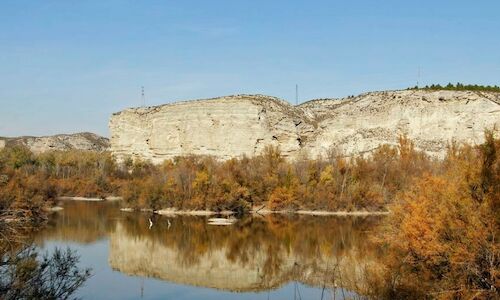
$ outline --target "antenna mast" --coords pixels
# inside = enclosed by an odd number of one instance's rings
[[[296,84],[295,95],[295,101],[296,103],[294,104],[298,105],[298,84]]]

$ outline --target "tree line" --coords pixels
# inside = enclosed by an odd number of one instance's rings
[[[260,156],[237,158],[221,162],[212,157],[200,156],[177,157],[157,166],[147,161],[127,159],[121,163],[116,163],[110,153],[103,153],[76,151],[62,152],[49,152],[36,155],[22,147],[5,148],[0,153],[0,208],[4,210],[11,208],[38,207],[51,203],[60,196],[106,197],[112,195],[122,196],[126,206],[134,208],[149,208],[155,210],[167,208],[244,212],[256,207],[264,206],[272,210],[287,210],[292,211],[301,209],[339,211],[384,211],[397,192],[406,188],[413,177],[421,175],[425,172],[435,172],[439,169],[432,159],[416,149],[409,139],[401,137],[397,146],[382,146],[368,157],[345,158],[339,150],[331,149],[324,159],[300,159],[292,162],[284,159],[277,148],[268,147]]]
[[[408,89],[415,90],[419,89],[426,90],[442,90],[465,91],[475,91],[496,92],[500,92],[500,87],[496,85],[491,85],[463,84],[459,82],[455,84],[451,83],[446,84],[448,85],[443,85],[437,84],[427,85],[423,87],[415,86]]]

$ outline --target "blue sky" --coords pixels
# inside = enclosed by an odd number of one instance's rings
[[[77,0],[43,1],[0,0],[0,136],[35,135],[89,131],[108,136],[107,124],[110,114],[127,107],[140,105],[140,87],[145,85],[147,105],[154,105],[184,99],[202,98],[241,93],[256,93],[272,95],[294,102],[295,84],[299,84],[300,101],[328,97],[340,97],[368,91],[405,88],[416,84],[419,67],[421,71],[420,80],[422,84],[456,82],[500,85],[500,1],[269,1],[216,1],[179,1]]]

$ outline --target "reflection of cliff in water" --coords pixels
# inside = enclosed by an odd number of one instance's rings
[[[364,273],[365,267],[377,265],[376,251],[367,240],[367,231],[375,226],[377,219],[292,216],[247,217],[233,226],[221,227],[206,225],[206,218],[182,217],[172,218],[170,228],[166,218],[157,218],[153,227],[149,229],[148,218],[129,215],[117,222],[116,227],[110,234],[109,262],[113,269],[131,275],[152,277],[181,284],[214,288],[233,291],[259,291],[275,288],[292,281],[298,281],[310,285],[321,287],[343,287],[350,290],[361,291],[366,287]]]
[[[131,275],[151,277],[186,285],[208,287],[233,291],[258,291],[276,288],[293,280],[317,287],[342,287],[359,292],[366,288],[364,272],[366,266],[378,266],[377,251],[368,240],[369,231],[374,228],[380,218],[352,218],[293,216],[278,215],[262,217],[247,216],[232,226],[209,226],[205,217],[181,217],[169,218],[158,216],[153,217],[154,226],[149,230],[149,215],[142,213],[125,213],[119,211],[117,204],[107,203],[66,202],[63,210],[54,214],[45,230],[35,236],[38,242],[50,240],[89,243],[109,238],[109,263],[113,269]]]

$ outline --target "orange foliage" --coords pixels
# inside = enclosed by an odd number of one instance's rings
[[[479,150],[468,146],[451,148],[442,166],[442,174],[438,175],[426,174],[416,179],[414,185],[398,194],[397,200],[391,207],[393,212],[386,225],[381,241],[388,246],[386,280],[392,284],[386,291],[386,298],[437,298],[444,299],[467,298],[490,298],[497,294],[500,288],[500,245],[497,238],[500,232],[497,203],[498,197],[496,187],[499,183],[498,166],[500,159],[496,154],[500,148],[500,143],[487,134],[486,142]]]

